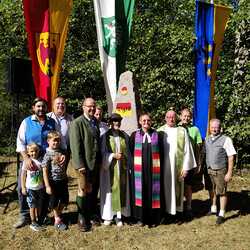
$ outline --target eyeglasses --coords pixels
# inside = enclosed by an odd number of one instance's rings
[[[93,105],[84,105],[85,107],[90,108],[95,108],[97,106]]]

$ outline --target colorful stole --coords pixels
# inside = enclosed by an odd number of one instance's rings
[[[182,193],[182,188],[183,182],[184,181],[180,180],[180,175],[183,168],[184,154],[185,137],[184,134],[184,128],[178,127],[177,130],[177,150],[175,156],[175,174],[176,182],[175,180],[176,198],[176,205],[180,207],[183,201]]]
[[[160,158],[158,142],[158,134],[155,130],[151,136],[152,161],[152,208],[160,208]],[[140,130],[137,130],[135,134],[135,138],[134,159],[134,173],[135,195],[135,205],[141,207],[142,207],[142,153],[142,149],[143,137]]]
[[[127,148],[124,134],[120,131],[119,130],[120,148],[120,152],[122,152],[124,157],[121,161],[120,159],[120,165],[118,160],[114,159],[113,158],[112,164],[110,168],[110,180],[112,196],[112,210],[116,212],[121,210],[121,208],[125,206],[126,202],[126,197],[127,175]],[[114,137],[111,129],[107,134],[108,151],[111,152],[116,153],[116,147]]]

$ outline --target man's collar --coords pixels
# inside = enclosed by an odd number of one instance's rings
[[[31,117],[31,120],[40,122],[37,118],[37,117],[34,113]],[[47,116],[45,114],[45,120],[47,120]]]
[[[213,141],[214,140],[222,135],[220,134],[222,133],[220,133],[216,135],[212,135],[211,133],[210,137]]]
[[[92,119],[90,118],[89,118],[84,112],[83,116],[89,121]]]
[[[181,126],[187,128],[192,127],[192,123],[184,124],[181,123],[181,122],[177,124],[179,125],[177,126]]]
[[[59,119],[64,119],[66,116],[66,114],[60,115],[56,115],[56,113],[55,112],[51,112],[51,116],[53,116]]]

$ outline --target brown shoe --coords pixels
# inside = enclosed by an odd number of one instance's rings
[[[91,230],[91,224],[87,224],[84,218],[80,219],[78,221],[78,227],[81,232],[87,232]]]

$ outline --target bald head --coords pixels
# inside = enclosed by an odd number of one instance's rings
[[[170,127],[175,127],[176,123],[176,112],[172,110],[168,111],[167,110],[165,117],[166,124]]]
[[[53,102],[53,112],[58,116],[62,116],[64,115],[66,111],[66,107],[65,100],[64,98],[59,96],[60,97],[56,97]]]
[[[83,106],[82,106],[84,114],[86,117],[91,118],[94,116],[96,109],[96,104],[94,99],[92,98],[86,98],[83,102]]]
[[[209,125],[210,133],[214,136],[215,136],[219,134],[220,134],[221,130],[221,121],[219,119],[213,118],[215,119],[211,119],[209,124],[210,126]]]

